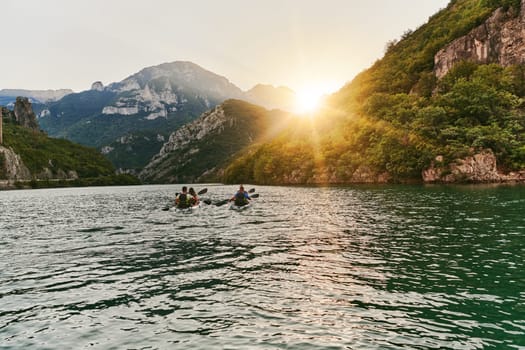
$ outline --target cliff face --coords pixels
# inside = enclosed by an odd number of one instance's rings
[[[29,170],[25,165],[20,156],[11,149],[1,146],[0,147],[0,171],[5,179],[14,180],[31,180],[31,174]]]
[[[114,170],[109,162],[100,155],[93,149],[88,149],[65,140],[52,139],[40,131],[35,115],[27,98],[18,97],[13,111],[2,107],[3,130],[4,134],[3,143],[0,147],[0,189],[7,188],[13,188],[16,182],[28,182],[34,180],[74,180],[82,177],[96,177],[102,175],[111,175]]]
[[[482,182],[521,182],[525,181],[525,170],[517,172],[512,172],[505,174],[498,171],[496,158],[490,148],[474,155],[454,162],[446,166],[436,165],[442,162],[442,158],[438,156],[432,166],[422,172],[423,181],[428,183],[441,182],[446,183],[463,182],[473,182],[477,183]]]
[[[229,100],[203,114],[197,119],[172,133],[160,151],[144,169],[140,174],[140,178],[144,181],[149,182],[174,183],[216,180],[224,167],[237,153],[254,142],[261,140],[271,133],[276,132],[275,126],[277,122],[285,119],[284,114],[270,112],[260,107],[238,100]]]
[[[484,64],[491,63],[497,63],[504,66],[516,64],[520,64],[525,62],[525,0],[522,0],[520,14],[516,14],[514,10],[505,11],[501,8],[497,10],[482,24],[474,29],[466,35],[455,40],[438,52],[435,56],[434,61],[435,65],[434,70],[437,77],[442,78],[458,61],[472,61]]]

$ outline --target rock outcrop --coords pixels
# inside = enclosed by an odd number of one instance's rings
[[[9,144],[8,140],[4,140],[5,144],[0,146],[0,189],[9,188],[13,188],[15,182],[26,182],[34,180],[74,180],[80,178],[76,170],[68,170],[66,171],[55,165],[53,160],[49,159],[47,166],[38,171],[34,171],[35,166],[31,167],[31,159],[27,160],[27,165],[19,154]],[[14,127],[18,128],[23,127],[34,131],[38,131],[39,127],[34,113],[27,97],[17,97],[14,111],[1,107],[2,118]],[[46,136],[44,134],[30,132],[30,135],[38,139]],[[32,150],[36,152],[41,151],[37,149]],[[37,157],[42,156],[39,153]],[[24,137],[27,137],[27,133]],[[30,169],[33,169],[33,173]]]
[[[100,91],[104,91],[104,86],[102,82],[100,81],[95,81],[91,86],[91,90]]]
[[[39,126],[37,121],[36,116],[32,108],[31,103],[27,97],[17,97],[16,102],[14,107],[14,111],[15,121],[20,125],[27,128],[37,131],[39,130]]]
[[[437,77],[441,79],[457,62],[464,61],[471,61],[484,64],[495,63],[505,66],[516,64],[520,64],[525,62],[525,0],[522,0],[520,12],[517,15],[516,10],[512,8],[505,12],[502,8],[497,9],[484,23],[474,29],[466,35],[455,40],[438,52],[434,58],[434,70]]]
[[[19,155],[14,152],[11,148],[0,146],[0,170],[3,174],[2,178],[19,181],[20,180],[31,180],[31,173],[24,163]]]
[[[444,183],[467,182],[477,183],[510,182],[521,182],[525,181],[525,170],[518,172],[512,172],[505,174],[498,171],[496,158],[493,152],[488,149],[474,155],[456,161],[447,165],[443,165],[443,158],[439,155],[433,164],[422,173],[423,181],[429,183]]]

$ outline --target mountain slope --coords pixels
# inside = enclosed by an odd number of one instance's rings
[[[140,175],[141,179],[146,182],[178,183],[185,182],[194,182],[208,180],[217,180],[222,168],[232,161],[235,155],[249,145],[265,140],[279,128],[285,126],[288,120],[288,114],[277,111],[270,112],[261,107],[239,100],[227,100],[226,102],[205,113],[196,120],[182,127],[170,135],[169,141],[165,143],[159,153],[144,169]]]
[[[439,62],[438,52],[466,35],[476,38],[475,33],[483,27],[496,32],[506,26],[519,29],[510,35],[520,39],[522,25],[507,26],[508,21],[525,21],[520,14],[522,4],[515,0],[453,0],[446,8],[430,18],[428,23],[413,31],[409,31],[398,41],[391,42],[384,57],[328,99],[328,107],[316,116],[317,128],[298,132],[288,130],[285,135],[258,147],[239,159],[226,170],[226,181],[235,181],[239,174],[246,174],[245,182],[272,183],[327,183],[431,181],[486,181],[520,179],[525,168],[525,114],[522,103],[524,97],[525,65],[519,62],[503,67],[500,62],[463,62],[457,59],[444,76],[436,73],[434,62]],[[497,173],[479,177],[472,174],[485,163],[497,164]],[[498,13],[505,13],[506,19],[499,22],[490,20]],[[512,45],[525,45],[522,40],[514,40]],[[460,166],[469,162],[470,170]],[[439,174],[431,179],[424,174]],[[251,171],[246,171],[246,164],[251,165]],[[271,169],[282,169],[278,174]],[[432,167],[436,172],[427,172]],[[476,42],[469,39],[464,42]],[[454,56],[454,50],[448,54]]]
[[[87,185],[94,181],[98,184],[116,184],[116,181],[124,180],[127,184],[131,179],[117,178],[113,176],[115,170],[111,163],[94,149],[85,147],[66,140],[49,138],[46,134],[38,131],[38,126],[33,129],[31,121],[36,124],[34,113],[30,110],[31,106],[27,99],[18,98],[15,105],[15,112],[2,107],[3,131],[3,143],[0,147],[0,180],[21,181],[33,181],[35,186],[47,185],[42,181],[67,181],[63,183],[54,182],[52,186],[61,185]],[[136,179],[132,182],[136,183]]]
[[[294,110],[296,101],[296,95],[294,91],[286,87],[281,86],[279,87],[275,87],[271,85],[259,84],[245,92],[245,96],[244,99],[250,102],[264,107],[268,109],[279,109],[290,112]]]
[[[107,157],[123,168],[141,168],[160,149],[162,142],[157,141],[157,137],[148,137],[158,134],[160,139],[187,122],[197,118],[200,114],[227,99],[242,96],[242,91],[223,77],[208,71],[190,62],[174,62],[146,68],[120,82],[104,87],[98,82],[94,84],[91,90],[69,95],[54,103],[40,113],[40,125],[52,136],[66,138],[82,144],[106,150]],[[122,137],[132,140],[122,148]]]

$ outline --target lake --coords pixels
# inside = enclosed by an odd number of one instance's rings
[[[332,349],[438,349],[525,348],[525,186],[361,186],[320,188],[253,186],[260,195],[251,208],[241,212],[211,205],[189,213],[162,210],[180,188],[180,185],[0,191],[0,349]],[[236,186],[198,185],[195,189],[209,188],[204,198],[219,200],[233,196]]]

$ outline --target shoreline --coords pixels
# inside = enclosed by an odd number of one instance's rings
[[[70,179],[66,180],[62,179],[36,180],[0,180],[0,191],[24,190],[39,189],[68,188],[97,187],[126,186],[171,185],[181,185],[184,183],[139,183],[135,181],[113,181],[107,177],[78,179],[74,180]],[[416,186],[444,186],[448,187],[463,186],[470,186],[481,187],[488,186],[492,187],[503,186],[516,186],[525,185],[525,181],[508,180],[510,181],[457,182],[430,182],[418,181],[396,182],[370,182],[336,183],[300,183],[266,184],[250,183],[250,185],[257,186],[280,187],[331,188],[354,186],[405,186],[409,185]],[[237,184],[214,182],[213,184],[221,186],[238,185]],[[210,182],[202,183],[190,183],[195,185],[200,184],[205,184],[210,185]]]

